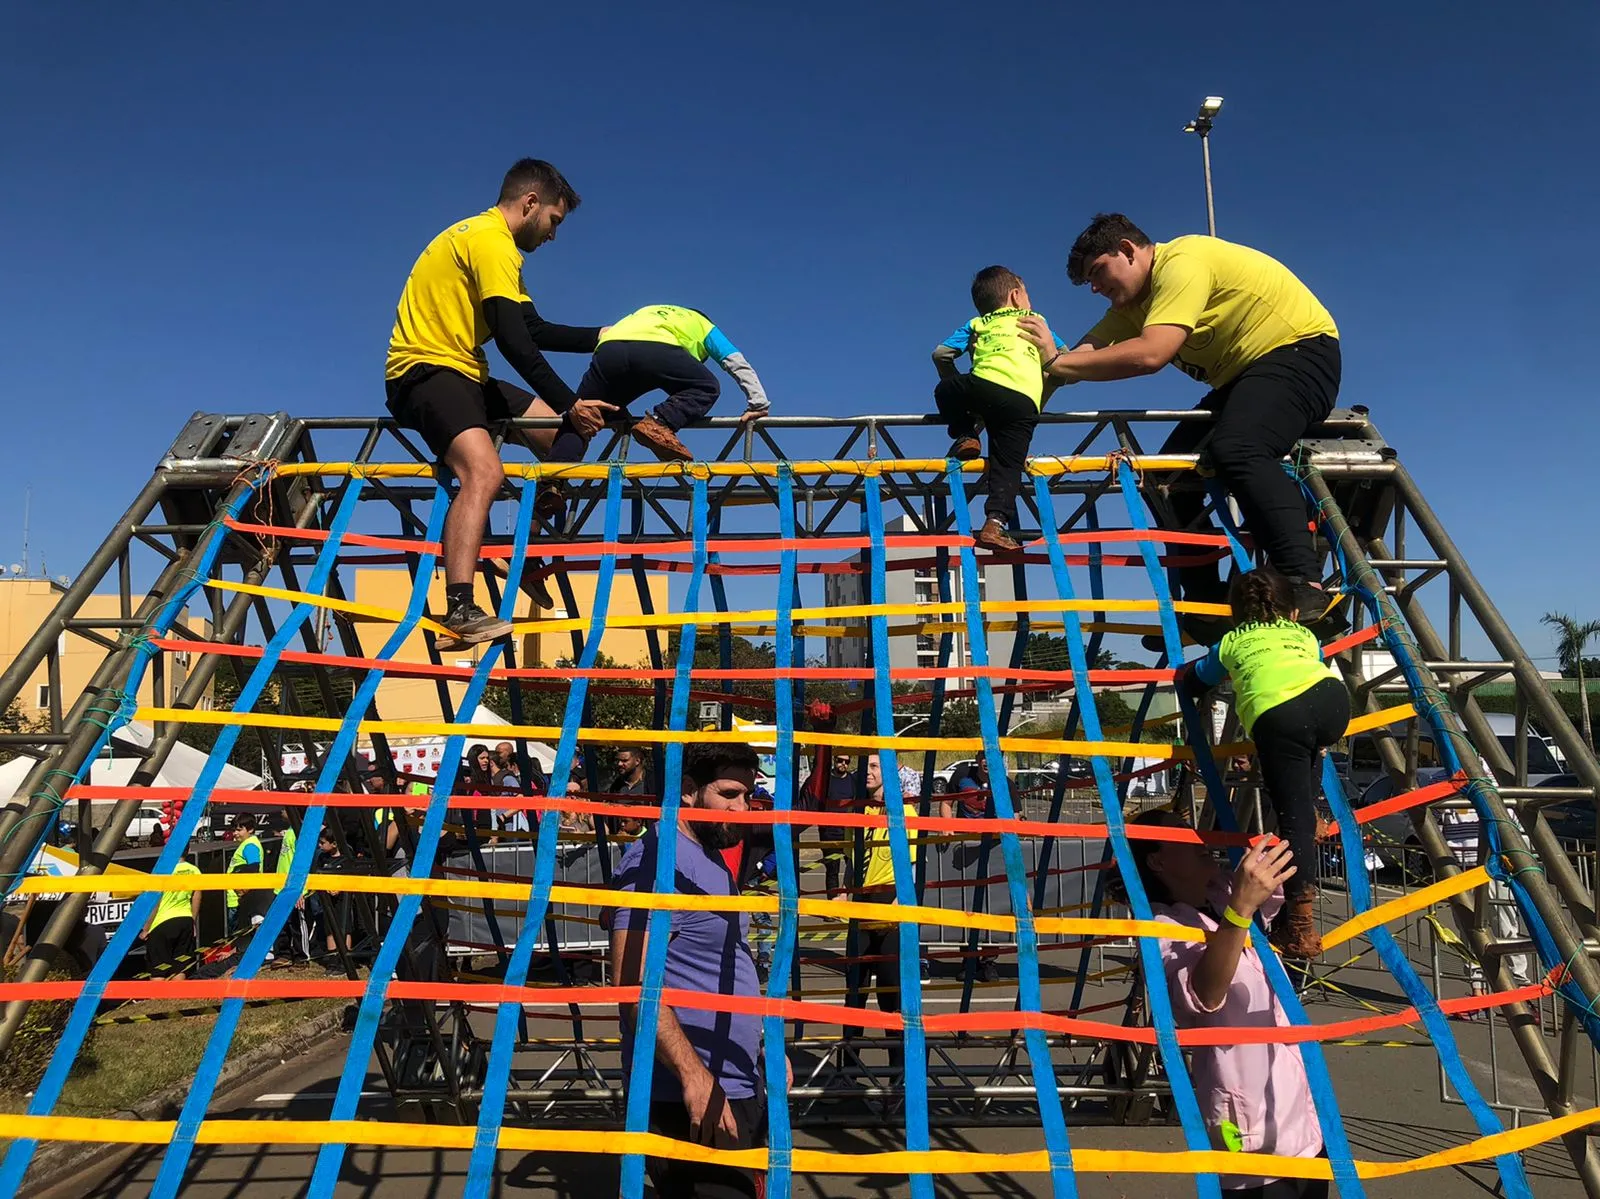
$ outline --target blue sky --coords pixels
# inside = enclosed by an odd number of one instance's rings
[[[445,224],[489,205],[506,164],[525,153],[556,161],[585,197],[558,240],[529,259],[528,288],[552,320],[601,323],[646,302],[682,301],[710,311],[758,367],[779,410],[841,414],[930,408],[928,348],[967,315],[966,284],[976,267],[1003,261],[1027,277],[1035,304],[1068,336],[1090,326],[1099,307],[1064,278],[1065,248],[1095,210],[1123,209],[1159,238],[1204,229],[1198,145],[1178,130],[1207,92],[1228,98],[1213,140],[1219,233],[1277,254],[1319,293],[1342,326],[1346,403],[1367,403],[1534,654],[1550,653],[1536,617],[1550,607],[1597,616],[1586,463],[1593,408],[1588,343],[1598,315],[1593,66],[1600,20],[1591,4],[1443,6],[1142,5],[1127,25],[1065,5],[833,4],[453,8],[395,5],[98,7],[12,6],[0,44],[0,101],[13,118],[0,150],[0,219],[9,234],[0,298],[9,468],[0,479],[0,559],[19,557],[23,489],[33,488],[32,558],[59,574],[79,567],[194,409],[345,414],[380,411],[382,357],[400,283],[420,247]],[[1190,406],[1200,389],[1171,370],[1152,380],[1062,392],[1071,407]],[[561,356],[556,365],[575,383],[583,361]]]

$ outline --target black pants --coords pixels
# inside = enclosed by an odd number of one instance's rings
[[[1257,1186],[1223,1191],[1225,1199],[1329,1199],[1329,1181],[1324,1179],[1307,1179],[1277,1178]],[[1327,1153],[1325,1149],[1317,1157],[1326,1159]]]
[[[758,1195],[756,1175],[751,1171],[724,1166],[658,1158],[647,1158],[646,1168],[658,1199],[753,1199]],[[714,1135],[714,1147],[728,1149],[760,1148],[766,1142],[766,1112],[764,1099],[757,1097],[728,1100],[740,1133],[733,1139],[719,1130]],[[650,1108],[649,1131],[678,1140],[692,1141],[687,1110],[681,1102],[653,1102]]]
[[[147,968],[153,977],[165,977],[172,974],[191,970],[196,965],[194,920],[183,917],[176,917],[165,921],[151,930],[146,939]]]
[[[1264,355],[1226,385],[1209,393],[1197,407],[1218,414],[1212,423],[1186,422],[1178,426],[1162,447],[1162,453],[1191,453],[1205,442],[1204,451],[1221,482],[1238,501],[1247,528],[1271,565],[1285,575],[1308,580],[1320,578],[1321,564],[1307,528],[1307,508],[1297,483],[1284,472],[1281,460],[1312,426],[1326,419],[1335,404],[1341,377],[1340,345],[1335,337],[1319,336],[1285,346]],[[1215,563],[1178,568],[1183,597],[1199,601],[1220,600],[1224,594]],[[1203,494],[1186,492],[1172,495],[1171,506],[1179,525],[1188,528],[1201,517],[1205,501]]]
[[[953,439],[974,436],[980,420],[988,433],[988,495],[985,505],[985,515],[1008,523],[1015,517],[1015,504],[1033,434],[1039,419],[1039,406],[1025,395],[999,384],[966,373],[942,380],[935,388],[934,397],[939,414],[947,421],[949,434]]]
[[[682,347],[663,343],[632,341],[611,341],[600,343],[575,393],[579,399],[596,399],[624,408],[643,395],[659,388],[668,397],[654,408],[653,415],[674,432],[709,414],[720,393],[720,383],[707,367]],[[564,429],[555,440],[549,461],[581,461],[586,443],[577,434]]]
[[[1252,732],[1259,758],[1263,785],[1277,818],[1279,835],[1290,842],[1297,873],[1285,884],[1286,897],[1316,884],[1315,799],[1319,789],[1318,772],[1322,750],[1336,742],[1343,735],[1350,718],[1349,694],[1342,682],[1331,677],[1321,681],[1307,691],[1264,712],[1256,720]]]

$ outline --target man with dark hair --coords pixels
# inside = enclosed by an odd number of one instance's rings
[[[1067,353],[1050,350],[1057,343],[1043,320],[1032,315],[1019,322],[1036,347],[1049,355],[1045,372],[1057,383],[1116,380],[1154,373],[1169,363],[1212,388],[1197,407],[1215,414],[1213,422],[1181,422],[1161,451],[1186,454],[1202,448],[1217,475],[1237,500],[1256,544],[1274,567],[1294,581],[1303,622],[1316,625],[1338,600],[1322,591],[1320,561],[1307,528],[1306,506],[1296,483],[1282,469],[1281,458],[1333,409],[1340,381],[1341,363],[1338,327],[1315,295],[1281,263],[1261,252],[1212,237],[1191,235],[1156,244],[1124,215],[1100,213],[1076,240],[1068,257],[1068,277],[1111,302],[1108,313]],[[1225,592],[1214,563],[1181,567],[1178,573],[1184,599],[1224,603]],[[1184,528],[1199,522],[1204,510],[1204,496],[1191,490],[1171,495],[1173,514]],[[1229,627],[1224,619],[1184,615],[1183,628],[1196,641],[1208,645]]]
[[[761,1017],[663,1005],[659,1009],[649,1131],[718,1148],[756,1148],[765,1142],[765,1107],[760,1095]],[[755,789],[758,757],[748,745],[695,745],[687,753],[680,787],[684,811],[675,828],[675,893],[731,897],[737,891],[718,850],[740,842],[744,825],[717,820],[687,819],[690,811],[744,812]],[[745,998],[759,996],[759,980],[751,952],[748,916],[725,910],[672,911],[662,986]],[[756,1177],[748,1171],[693,1162],[651,1158],[647,1167],[660,1199],[683,1199],[688,1196],[757,1196]],[[640,986],[647,941],[648,908],[612,908],[610,961],[616,986]],[[622,892],[653,892],[662,830],[659,822],[626,848],[612,886]],[[630,1078],[636,1006],[621,1005],[624,1078]]]
[[[523,257],[554,238],[561,223],[580,204],[578,195],[558,170],[541,159],[522,159],[507,172],[496,205],[445,230],[430,243],[414,265],[400,298],[385,369],[387,408],[402,427],[417,431],[431,450],[455,475],[459,485],[443,529],[447,608],[443,622],[461,646],[495,639],[511,632],[510,623],[484,611],[474,600],[473,583],[489,510],[504,481],[504,469],[489,431],[491,423],[524,416],[561,417],[574,429],[589,435],[602,424],[604,406],[578,400],[540,351],[593,352],[602,330],[597,327],[569,327],[545,322],[522,287]],[[483,347],[490,339],[537,396],[491,377]],[[546,455],[559,429],[537,429],[509,433],[540,458]],[[539,495],[541,515],[561,510],[548,489]]]
[[[1027,456],[1046,393],[1039,352],[1021,330],[1020,321],[1031,314],[1025,284],[1013,271],[998,265],[980,270],[973,280],[970,297],[979,315],[956,330],[933,350],[933,361],[941,379],[934,392],[935,403],[954,441],[948,454],[955,459],[972,460],[983,451],[977,435],[980,425],[989,431],[988,495],[985,505],[986,520],[974,541],[992,550],[1013,551],[1021,548],[1006,528],[1015,516],[1015,505]],[[954,364],[963,352],[971,355],[972,372],[962,375]]]

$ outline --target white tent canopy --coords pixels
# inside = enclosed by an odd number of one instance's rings
[[[83,781],[96,786],[118,786],[126,784],[144,761],[130,747],[146,748],[153,742],[153,729],[136,721],[116,730],[111,746],[94,761]],[[208,759],[205,752],[179,742],[173,748],[151,786],[193,789]],[[13,798],[36,763],[31,757],[19,757],[0,765],[0,801]],[[260,776],[231,765],[224,765],[215,785],[224,789],[254,789],[261,784]]]

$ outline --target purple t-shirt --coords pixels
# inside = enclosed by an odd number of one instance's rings
[[[761,993],[748,939],[748,914],[704,911],[673,911],[662,986],[753,998]],[[756,1092],[762,1019],[753,1015],[722,1013],[687,1007],[674,1007],[673,1011],[694,1049],[730,1099],[750,1099]],[[681,830],[677,831],[675,893],[733,896],[735,886],[719,853],[709,852]],[[624,851],[612,883],[617,890],[654,892],[657,867],[657,834],[654,826]],[[654,1065],[652,1098],[657,1101],[682,1101],[681,1087],[675,1074],[658,1060]],[[647,909],[618,907],[613,918],[613,928],[644,930],[652,913]],[[633,1029],[624,1023],[622,1041],[625,1078],[631,1069]]]

